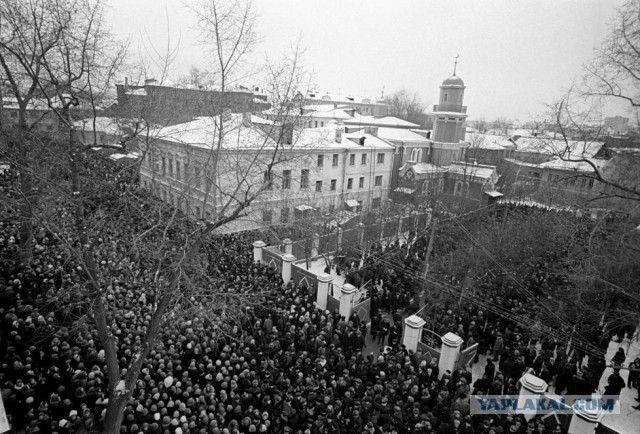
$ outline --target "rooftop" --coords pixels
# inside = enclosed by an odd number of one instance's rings
[[[385,127],[405,128],[409,129],[412,128],[419,128],[419,125],[391,116],[378,117],[374,116],[365,116],[357,114],[353,118],[344,121],[345,124],[352,125],[365,125]]]
[[[429,140],[422,135],[408,129],[404,129],[384,127],[380,127],[378,130],[378,136],[387,140],[395,141],[410,142],[415,142],[425,144],[429,143]]]

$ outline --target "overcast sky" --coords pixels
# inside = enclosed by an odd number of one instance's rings
[[[467,85],[465,100],[471,119],[484,117],[490,120],[500,116],[525,122],[544,109],[544,103],[553,101],[581,75],[584,62],[588,60],[605,35],[616,8],[623,0],[384,0],[255,0],[254,5],[259,16],[258,31],[261,41],[254,51],[254,58],[278,57],[300,38],[305,50],[305,66],[314,72],[318,91],[378,97],[403,87],[418,92],[426,104],[432,105],[437,98],[441,82],[452,74],[455,55],[460,54],[457,73]],[[131,51],[135,54],[145,33],[159,45],[166,45],[167,13],[173,44],[180,40],[178,57],[173,65],[173,75],[185,74],[192,65],[207,69],[207,60],[195,30],[193,13],[183,5],[189,0],[110,0],[109,18],[115,33],[131,39]],[[606,106],[604,115],[625,114],[619,107]]]

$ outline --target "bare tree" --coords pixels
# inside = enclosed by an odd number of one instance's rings
[[[405,88],[403,88],[386,97],[385,102],[390,105],[389,114],[420,125],[426,127],[427,116],[425,114],[425,105],[421,98],[417,92],[412,92]]]
[[[603,42],[594,59],[585,65],[584,94],[588,96],[596,96],[611,97],[625,101],[635,110],[640,106],[640,4],[637,0],[627,0],[618,10],[607,36]]]

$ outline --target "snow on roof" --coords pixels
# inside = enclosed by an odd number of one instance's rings
[[[564,170],[568,171],[570,170],[579,172],[594,173],[593,166],[589,162],[585,161],[568,161],[558,158],[553,160],[546,162],[540,164],[539,167],[543,168],[559,170]],[[587,160],[594,164],[599,171],[608,164],[608,160],[600,159],[595,159],[589,158]]]
[[[535,137],[521,137],[515,140],[516,146],[516,151],[521,152],[541,154],[552,155],[561,155],[570,154],[571,156],[590,157],[594,156],[604,144],[603,142],[594,142],[576,141],[572,140],[568,141],[547,138]]]
[[[255,124],[266,125],[275,125],[275,122],[271,120],[266,119],[252,114],[251,117],[251,123]]]
[[[424,137],[424,136],[413,131],[408,129],[391,128],[385,127],[380,127],[378,130],[378,136],[387,140],[395,141],[428,143],[430,141]]]
[[[331,123],[326,126],[319,128],[309,128],[298,130],[294,133],[294,147],[299,148],[309,147],[310,148],[331,148],[335,149],[354,148],[368,149],[391,150],[395,149],[393,145],[382,139],[361,131],[362,130],[351,133],[342,133],[342,138],[341,143],[335,142],[337,123]],[[359,144],[361,137],[365,137],[364,146]]]
[[[124,154],[118,153],[114,153],[109,156],[109,158],[116,161],[125,158],[137,159],[140,155],[137,153],[133,152],[133,153]]]
[[[469,143],[471,148],[475,149],[498,150],[506,150],[505,146],[502,144],[505,140],[504,136],[498,135],[487,134],[469,133],[468,130],[465,136],[465,141]]]
[[[451,173],[455,173],[460,174],[467,176],[472,176],[477,178],[486,179],[493,177],[496,173],[496,167],[487,165],[473,164],[461,162],[452,162],[450,166],[448,166],[447,171]]]
[[[383,101],[361,96],[356,96],[337,94],[317,92],[308,92],[305,97],[307,99],[321,101],[329,101],[340,102],[348,104],[351,103],[364,104],[387,105],[382,102]]]
[[[353,118],[347,113],[341,109],[332,108],[331,110],[319,110],[307,113],[305,116],[313,118],[336,119],[345,120]]]
[[[407,128],[415,128],[419,127],[419,125],[391,116],[378,117],[374,116],[365,116],[357,114],[354,117],[344,122],[345,124],[354,125],[366,125],[386,127]]]
[[[99,132],[111,135],[116,135],[123,134],[122,126],[124,126],[124,122],[120,119],[109,117],[95,117],[95,131],[94,128],[94,118],[87,118],[74,122],[74,127],[84,131]]]
[[[207,148],[211,148],[218,137],[220,116],[215,117],[199,117],[191,121],[150,131],[148,134],[151,138]],[[255,127],[243,125],[243,114],[231,114],[224,122],[224,133],[222,149],[247,148],[262,148],[271,146],[275,147],[276,143],[265,133]]]

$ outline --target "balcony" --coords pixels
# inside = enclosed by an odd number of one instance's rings
[[[466,113],[467,111],[467,106],[463,106],[455,104],[445,104],[441,105],[434,105],[433,110],[433,112],[447,112]]]

